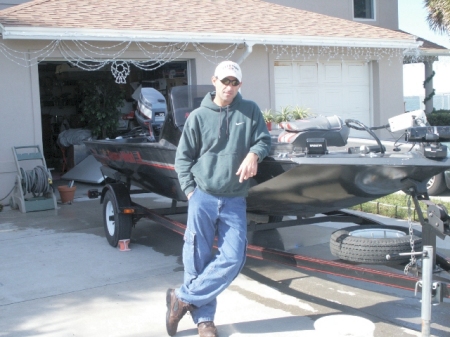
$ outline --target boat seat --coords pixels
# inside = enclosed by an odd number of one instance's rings
[[[290,143],[296,147],[306,148],[306,140],[309,138],[325,138],[328,146],[346,146],[350,130],[348,126],[344,124],[341,118],[335,115],[331,116],[318,116],[313,118],[280,123],[280,125],[284,130],[278,135],[278,143]]]

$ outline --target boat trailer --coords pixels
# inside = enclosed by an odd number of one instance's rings
[[[100,195],[104,211],[105,231],[108,241],[115,248],[120,240],[130,238],[132,229],[140,218],[147,218],[183,236],[187,225],[169,217],[174,215],[187,213],[187,206],[177,206],[177,201],[173,199],[170,207],[154,209],[147,208],[131,200],[131,194],[149,193],[148,191],[140,190],[131,190],[129,185],[122,183],[112,183],[105,186]],[[417,273],[411,276],[400,273],[363,267],[343,260],[332,261],[249,244],[247,248],[247,256],[259,260],[263,260],[309,271],[316,272],[413,291],[422,290],[418,286],[422,282]],[[423,197],[410,190],[415,207],[419,209],[419,200],[424,201],[428,208],[428,219],[423,218],[421,212],[417,212],[422,226],[422,241],[424,247],[431,247],[433,252],[432,261],[435,282],[432,285],[432,300],[436,303],[443,302],[443,298],[450,298],[450,285],[449,280],[438,275],[440,271],[450,271],[450,260],[436,253],[436,236],[443,238],[450,234],[449,223],[450,218],[444,206],[435,204],[429,200],[427,195]],[[383,225],[382,223],[366,217],[341,210],[315,217],[275,222],[268,222],[267,216],[248,214],[249,223],[247,231],[252,232],[278,228],[315,224],[327,222],[353,223],[359,225]],[[98,197],[98,191],[90,191],[89,197]],[[415,252],[414,255],[420,255],[424,252]],[[412,253],[405,253],[402,255],[409,255]],[[217,248],[216,242],[213,247]]]

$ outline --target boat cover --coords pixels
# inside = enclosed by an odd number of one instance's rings
[[[350,130],[344,123],[339,116],[334,115],[332,116],[319,116],[312,118],[302,120],[298,120],[280,123],[280,126],[284,129],[278,137],[278,142],[283,143],[291,143],[295,146],[306,148],[306,139],[311,138],[325,138],[328,146],[346,146]]]

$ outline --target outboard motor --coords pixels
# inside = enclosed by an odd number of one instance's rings
[[[157,90],[151,87],[145,87],[139,86],[133,94],[132,97],[137,100],[137,108],[135,115],[136,120],[143,129],[148,130],[151,135],[154,131],[158,135],[167,113],[167,106],[165,97]]]

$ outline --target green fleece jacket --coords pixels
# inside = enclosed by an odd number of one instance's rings
[[[230,106],[220,107],[213,102],[215,91],[206,95],[199,108],[193,111],[186,120],[180,141],[176,152],[175,167],[182,190],[187,195],[197,187],[207,193],[217,196],[233,197],[238,196],[247,196],[249,185],[249,179],[241,183],[236,173],[243,160],[250,151],[258,156],[260,162],[268,155],[271,144],[271,138],[264,121],[261,111],[255,102],[243,99],[239,92]]]

